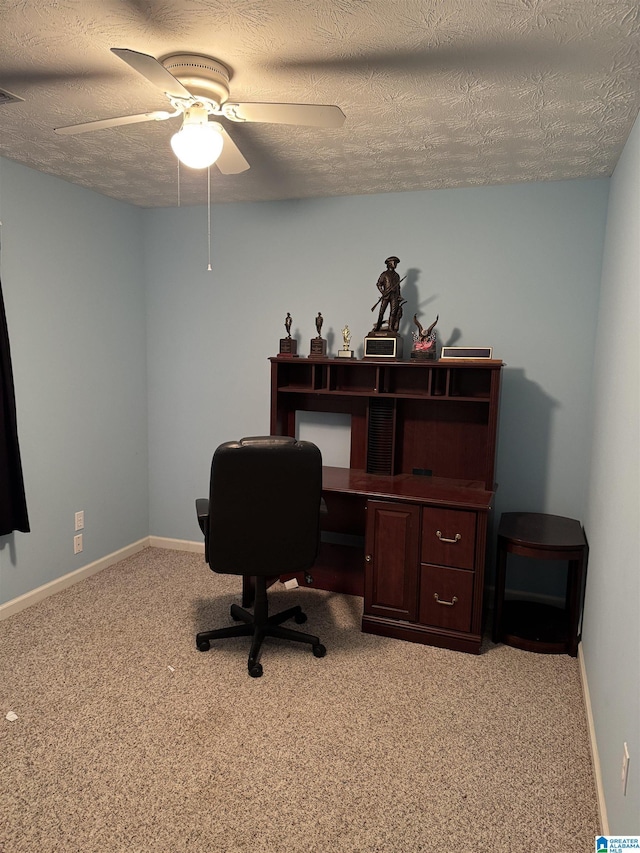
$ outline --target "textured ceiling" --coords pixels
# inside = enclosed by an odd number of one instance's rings
[[[212,201],[225,202],[361,194],[611,175],[639,108],[640,74],[640,18],[638,0],[45,0],[0,0],[0,87],[25,100],[0,106],[0,155],[112,197],[145,207],[174,206],[178,198],[178,168],[168,140],[180,125],[180,118],[65,136],[54,134],[53,127],[171,107],[162,93],[110,51],[111,47],[127,48],[160,58],[179,52],[199,52],[215,57],[232,69],[231,100],[337,104],[347,116],[341,129],[316,129],[264,124],[225,124],[252,168],[234,176],[211,169]],[[180,172],[180,203],[206,203],[207,174],[182,168]]]

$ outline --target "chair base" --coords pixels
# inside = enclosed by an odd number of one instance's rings
[[[248,673],[253,677],[260,677],[263,672],[259,659],[261,648],[265,637],[272,637],[310,644],[315,657],[323,657],[327,651],[316,636],[280,626],[292,617],[298,625],[304,623],[307,618],[299,605],[269,616],[266,589],[266,577],[258,576],[255,580],[255,601],[253,614],[236,604],[231,604],[230,613],[233,620],[244,623],[198,633],[196,637],[196,645],[199,651],[208,651],[212,640],[251,635],[252,639],[248,659]]]

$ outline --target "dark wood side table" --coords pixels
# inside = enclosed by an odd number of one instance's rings
[[[544,653],[566,653],[572,656],[577,656],[588,550],[584,531],[579,521],[570,518],[538,513],[512,512],[502,514],[498,530],[493,640],[529,651]],[[530,601],[505,601],[507,558],[509,553],[540,560],[568,561],[568,567],[565,606],[561,608]]]

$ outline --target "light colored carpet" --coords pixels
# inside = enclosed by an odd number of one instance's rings
[[[486,643],[483,655],[475,656],[360,633],[361,599],[306,589],[270,591],[271,612],[299,602],[310,617],[304,629],[318,634],[329,651],[324,659],[314,658],[309,647],[270,639],[263,650],[264,677],[252,680],[247,673],[248,639],[218,640],[206,654],[195,650],[195,632],[229,623],[228,607],[239,599],[240,579],[212,574],[198,554],[148,549],[0,623],[0,849],[5,853],[120,853],[124,851],[170,853],[408,853],[446,850],[455,853],[529,853],[539,849],[578,853],[591,850],[598,830],[597,806],[577,660],[566,656],[544,656]],[[10,709],[18,715],[13,723],[4,718]]]

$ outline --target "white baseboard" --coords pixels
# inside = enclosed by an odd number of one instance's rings
[[[204,554],[204,543],[160,537],[149,536],[122,548],[95,561],[32,590],[10,601],[0,605],[0,621],[20,612],[30,606],[148,547],[154,547],[200,553]]]
[[[163,537],[149,536],[149,546],[167,549],[185,551],[204,554],[204,542],[200,542],[185,540],[174,539]]]
[[[0,621],[5,619],[50,596],[150,546],[149,537],[145,537],[108,555],[32,590],[0,606]]]
[[[586,713],[593,770],[595,779],[600,821],[600,830],[603,835],[609,835],[609,826],[598,749],[586,672],[582,647],[582,642],[578,647],[578,656],[580,676]]]

